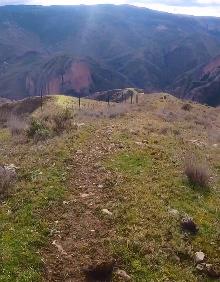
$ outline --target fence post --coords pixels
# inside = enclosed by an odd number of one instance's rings
[[[110,106],[110,97],[109,93],[107,98],[108,106]]]
[[[43,87],[41,87],[41,92],[40,96],[41,102],[41,110],[42,112],[43,102]]]
[[[122,104],[124,101],[124,93],[122,93]]]
[[[130,98],[131,96],[131,104],[133,104],[133,93],[132,91]]]
[[[81,93],[79,91],[78,97],[78,101],[79,109],[81,108]]]

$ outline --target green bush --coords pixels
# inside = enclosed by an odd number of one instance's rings
[[[30,138],[34,139],[36,141],[42,141],[48,139],[50,135],[50,130],[41,122],[37,120],[33,119],[27,131],[27,136]]]
[[[58,114],[53,118],[54,123],[54,127],[53,129],[56,134],[60,134],[66,130],[70,129],[71,128],[71,124],[72,114],[70,110],[68,109],[65,110],[65,111]]]

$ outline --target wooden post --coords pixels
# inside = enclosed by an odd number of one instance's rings
[[[40,93],[41,101],[41,110],[42,112],[43,102],[43,87],[41,87],[41,95]]]
[[[109,93],[107,98],[108,106],[110,106],[110,97]]]
[[[81,93],[79,91],[78,97],[78,101],[79,109],[81,108]]]
[[[137,93],[136,96],[136,104],[138,104],[138,98],[139,98]]]
[[[133,104],[133,92],[131,92],[131,97],[130,95],[131,99],[131,104]]]

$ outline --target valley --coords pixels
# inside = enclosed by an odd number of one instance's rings
[[[166,91],[182,98],[190,99],[211,105],[219,105],[219,86],[220,22],[219,18],[194,17],[175,15],[127,5],[116,6],[112,5],[80,6],[49,6],[0,6],[0,96],[9,99],[21,99],[26,97],[53,94],[64,94],[72,96],[85,96],[92,95],[96,92],[133,87],[142,89],[147,93]],[[215,66],[209,70],[210,65]]]
[[[12,5],[0,6],[0,281],[5,282],[121,282],[125,281],[140,282],[204,282],[219,281],[220,277],[220,18],[178,15],[127,5],[102,4],[98,5],[49,6],[31,5]],[[201,9],[205,7],[204,3],[197,3]]]

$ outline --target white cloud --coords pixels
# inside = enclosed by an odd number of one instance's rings
[[[163,4],[155,2],[156,3],[150,3],[146,4],[138,2],[133,3],[137,6],[144,7],[157,10],[172,13],[185,14],[189,15],[204,16],[213,16],[220,17],[220,2],[218,6],[214,5],[216,6],[209,5],[211,6],[187,6],[167,5]]]
[[[86,4],[90,5],[97,4],[129,4],[153,9],[172,13],[176,13],[193,15],[206,16],[220,16],[220,0],[0,0],[0,5],[11,4],[29,4],[52,5],[73,5]]]

